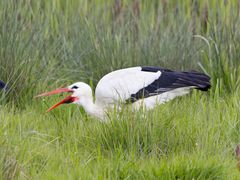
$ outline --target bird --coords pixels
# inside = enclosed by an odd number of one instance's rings
[[[4,90],[9,90],[9,87],[5,84],[7,83],[4,83],[1,79],[0,81],[0,91],[2,88],[2,90],[6,89]]]
[[[67,92],[72,93],[70,95],[48,109],[47,113],[62,104],[66,104],[73,103],[82,106],[87,113],[101,120],[107,119],[107,110],[114,108],[115,105],[120,103],[128,106],[131,105],[135,111],[141,107],[143,107],[148,110],[154,108],[156,105],[165,103],[179,96],[182,96],[189,93],[193,88],[202,91],[207,91],[211,87],[210,78],[209,76],[203,73],[195,71],[176,71],[154,66],[136,66],[113,71],[103,76],[98,83],[95,90],[95,102],[94,100],[92,90],[90,86],[83,82],[77,82],[65,88],[59,88],[55,90],[37,95],[36,97],[41,97]]]

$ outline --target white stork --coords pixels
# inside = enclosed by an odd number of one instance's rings
[[[0,82],[0,91],[1,89],[4,90],[8,91],[10,88],[5,84],[7,83],[4,83],[1,79]]]
[[[50,108],[46,111],[50,111],[60,105],[66,103],[74,103],[82,106],[87,113],[101,119],[104,119],[107,109],[113,107],[119,102],[125,103],[127,105],[132,104],[135,109],[137,109],[143,105],[147,109],[152,109],[155,105],[164,103],[175,98],[175,97],[184,95],[190,92],[191,89],[197,89],[203,91],[207,91],[211,87],[210,82],[210,77],[202,73],[194,71],[186,72],[174,71],[158,67],[142,67],[133,67],[114,71],[104,76],[97,85],[95,92],[95,103],[94,101],[91,87],[87,84],[83,82],[78,82],[71,85],[66,88],[60,88],[53,91],[41,94],[35,97],[46,96],[64,92],[71,92],[72,94]]]

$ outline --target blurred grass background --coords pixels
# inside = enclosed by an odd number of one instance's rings
[[[179,179],[236,179],[239,175],[237,170],[234,149],[239,142],[240,74],[239,58],[240,36],[240,0],[211,1],[183,0],[178,1],[156,0],[111,0],[107,1],[99,0],[51,0],[0,0],[0,79],[4,80],[11,88],[10,92],[0,94],[0,175],[5,179],[19,178],[26,179],[58,178],[109,179],[142,179],[146,178]],[[139,65],[147,65],[158,66],[179,70],[197,70],[210,74],[212,86],[210,93],[204,94],[197,92],[161,106],[143,116],[141,111],[133,115],[128,112],[124,112],[117,121],[116,114],[112,114],[110,123],[103,124],[85,114],[82,109],[74,107],[64,106],[49,114],[43,113],[47,107],[59,99],[54,97],[43,101],[33,100],[33,96],[43,91],[70,84],[77,81],[83,81],[95,87],[99,79],[105,74],[116,69]]]
[[[86,82],[93,81],[94,86],[105,73],[120,68],[139,65],[153,65],[182,70],[191,69],[203,70],[212,77],[213,86],[219,91],[233,92],[239,87],[239,42],[239,1],[196,1],[192,0],[182,1],[141,1],[137,0],[129,1],[119,0],[113,1],[94,1],[72,0],[66,1],[60,0],[46,1],[18,0],[1,0],[0,5],[0,44],[0,60],[1,66],[0,77],[12,86],[12,97],[17,96],[19,101],[26,95],[32,95],[40,83],[40,88],[45,89],[46,85],[73,82],[81,80]]]

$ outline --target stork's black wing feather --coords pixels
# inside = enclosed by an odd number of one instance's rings
[[[185,72],[183,71],[174,71],[167,69],[166,69],[159,67],[142,67],[142,71],[149,72],[156,72],[160,71],[161,72],[161,76],[153,82],[147,86],[141,89],[136,93],[131,95],[131,97],[126,101],[132,103],[140,99],[152,96],[159,94],[179,88],[192,86],[196,89],[198,89],[202,91],[207,91],[211,86],[210,81],[210,77],[203,73],[198,72],[194,71]]]
[[[0,89],[3,89],[5,87],[5,83],[4,82],[0,80]]]
[[[0,81],[0,91],[2,89],[9,90],[8,86],[1,80]]]

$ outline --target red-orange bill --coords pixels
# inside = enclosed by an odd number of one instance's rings
[[[61,101],[49,108],[47,111],[48,112],[62,104],[71,103],[75,101],[76,100],[78,99],[76,97],[72,97],[71,95],[69,96],[68,96]]]
[[[40,97],[52,95],[61,93],[66,92],[72,92],[74,91],[68,88],[61,88],[48,92],[43,93],[36,96],[35,95],[35,99],[36,97]]]
[[[73,90],[68,88],[61,88],[48,92],[43,93],[36,96],[35,96],[36,98],[39,97],[47,96],[61,93],[66,92],[73,92]],[[77,100],[77,98],[76,97],[72,97],[71,95],[69,96],[68,96],[61,101],[49,108],[47,111],[48,112],[62,104],[71,103]]]

